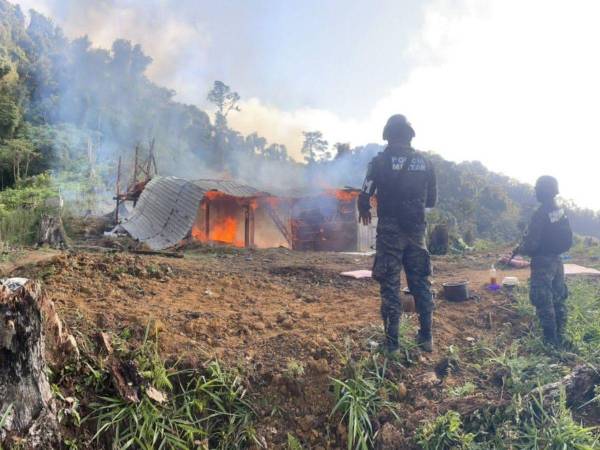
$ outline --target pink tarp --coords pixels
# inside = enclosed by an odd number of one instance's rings
[[[372,276],[372,271],[370,270],[356,270],[354,271],[342,272],[341,275],[344,276],[353,278],[358,279],[367,278],[371,278]]]
[[[589,268],[575,264],[564,264],[565,275],[585,275],[600,276],[600,271],[593,268]]]

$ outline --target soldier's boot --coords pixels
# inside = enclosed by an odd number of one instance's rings
[[[396,352],[399,348],[399,316],[392,316],[388,317],[387,324],[385,331],[386,332],[385,341],[385,351],[388,353],[392,353]]]
[[[556,322],[557,338],[558,342],[563,349],[567,351],[572,351],[576,348],[571,341],[567,338],[566,333],[566,327],[567,319],[566,315],[561,312],[557,311],[556,314]]]
[[[419,313],[419,319],[420,327],[419,331],[416,336],[416,343],[423,351],[428,352],[433,352],[432,325],[432,313],[430,312]]]
[[[560,343],[557,331],[556,323],[546,323],[542,323],[543,339],[545,343],[554,346],[558,346]]]

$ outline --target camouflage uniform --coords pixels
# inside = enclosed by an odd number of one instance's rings
[[[532,258],[531,264],[530,299],[532,303],[536,308],[537,313],[546,341],[555,342],[563,338],[567,317],[566,300],[568,296],[568,291],[564,279],[564,270],[562,261],[560,256],[546,256],[540,255]]]
[[[424,156],[407,145],[391,144],[371,161],[359,200],[359,208],[363,216],[368,214],[370,196],[377,190],[378,223],[377,228],[376,255],[373,270],[373,278],[380,283],[381,301],[381,312],[386,334],[386,346],[392,350],[398,347],[398,329],[401,312],[400,291],[400,272],[404,266],[410,291],[415,299],[421,327],[418,336],[431,344],[431,328],[433,304],[429,278],[431,271],[430,258],[425,243],[425,207],[434,207],[437,196],[436,180],[432,165]]]
[[[424,334],[431,334],[431,314],[433,310],[433,298],[431,292],[431,284],[428,277],[431,273],[430,257],[425,245],[424,232],[405,232],[394,218],[384,217],[379,219],[377,227],[376,254],[373,270],[373,278],[380,283],[381,305],[381,312],[387,339],[387,344],[392,347],[397,345],[399,320],[402,313],[400,295],[400,273],[404,266],[409,288],[415,299],[416,307],[420,317],[423,318],[421,327]]]
[[[530,301],[535,307],[543,332],[545,340],[550,343],[557,343],[564,338],[564,332],[567,319],[566,300],[568,296],[568,291],[565,281],[563,263],[559,254],[551,249],[554,238],[548,234],[549,225],[551,220],[566,220],[563,211],[553,202],[541,205],[532,218],[526,234],[515,253],[531,256]]]

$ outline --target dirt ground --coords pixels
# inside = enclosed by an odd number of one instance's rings
[[[183,259],[115,253],[44,253],[43,257],[31,256],[12,273],[42,279],[61,316],[78,339],[89,338],[101,330],[134,342],[142,339],[147,326],[159,332],[161,353],[167,359],[193,365],[217,358],[230,367],[237,367],[244,374],[255,402],[259,419],[258,430],[272,449],[284,445],[288,431],[299,437],[312,448],[337,448],[343,444],[340,437],[344,430],[332,434],[329,416],[332,406],[330,377],[339,376],[345,353],[368,353],[381,335],[378,287],[372,279],[355,280],[339,275],[343,271],[371,268],[373,257],[335,253],[302,253],[279,249],[255,251],[223,249],[187,253]],[[471,292],[477,298],[461,303],[451,303],[438,297],[434,318],[436,348],[432,354],[419,355],[415,364],[396,366],[397,380],[406,384],[408,392],[401,415],[406,419],[406,429],[399,430],[403,437],[409,436],[421,421],[449,408],[460,409],[460,405],[448,405],[448,399],[442,399],[442,390],[460,381],[450,376],[440,379],[435,375],[452,345],[461,347],[491,336],[514,318],[512,310],[506,306],[512,299],[504,292],[492,293],[486,289],[490,267],[497,258],[495,253],[474,256],[434,258],[433,290],[439,292],[444,281],[469,280]],[[498,278],[515,275],[524,283],[529,275],[528,269],[499,271]],[[476,397],[466,407],[485,402],[497,393],[490,391]],[[290,376],[293,366],[302,366],[302,376]],[[409,315],[416,330],[416,316]]]

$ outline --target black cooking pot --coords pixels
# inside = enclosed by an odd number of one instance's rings
[[[468,281],[460,281],[458,282],[449,282],[443,283],[443,288],[444,296],[448,301],[455,302],[459,302],[467,300],[470,296],[468,287],[469,283]]]

